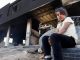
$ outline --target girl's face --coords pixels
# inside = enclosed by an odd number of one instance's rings
[[[63,21],[65,19],[65,15],[61,14],[59,13],[61,12],[56,12],[56,14],[58,21]]]

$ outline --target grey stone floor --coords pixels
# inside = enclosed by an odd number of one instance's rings
[[[33,51],[37,49],[39,47],[35,46],[37,47],[33,46],[31,46],[23,48],[23,46],[19,46],[13,47],[15,46],[11,46],[6,48],[2,47],[0,49],[0,60],[39,60],[39,56],[41,55],[37,54],[33,54],[27,52],[29,51]]]

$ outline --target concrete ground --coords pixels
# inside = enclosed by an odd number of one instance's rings
[[[35,47],[35,46],[24,47],[23,49],[23,46],[11,46],[9,47],[5,48],[7,47],[0,47],[0,60],[41,60],[39,59],[40,55],[41,54],[35,53],[37,54],[28,53],[37,49],[38,49],[38,46]]]

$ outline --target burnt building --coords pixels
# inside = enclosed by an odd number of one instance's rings
[[[26,43],[25,44],[26,46],[32,44],[36,44],[38,43],[39,35],[39,30],[40,24],[43,25],[47,24],[48,25],[53,25],[51,26],[56,27],[57,21],[56,17],[54,12],[55,8],[63,6],[66,7],[67,11],[68,9],[69,15],[73,15],[76,13],[76,16],[79,15],[80,11],[77,12],[75,11],[77,10],[73,8],[76,8],[80,6],[78,6],[80,2],[73,4],[63,3],[65,1],[57,0],[17,0],[11,4],[8,4],[1,9],[0,10],[0,42],[3,41],[4,37],[6,37],[6,41],[5,46],[8,46],[9,44],[9,39],[12,38],[13,38],[13,43],[14,45],[23,44],[23,40],[25,40]],[[37,43],[32,43],[35,42]],[[76,5],[77,7],[75,7]],[[77,8],[79,9],[80,9],[80,8]]]

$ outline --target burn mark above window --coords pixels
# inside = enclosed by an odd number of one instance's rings
[[[3,14],[0,14],[0,18],[1,18]]]
[[[16,12],[17,12],[18,6],[16,5],[12,7],[13,11]]]
[[[11,5],[9,7],[8,11],[7,16],[10,16],[18,11],[19,8],[18,3],[22,0],[18,0],[16,1]]]

